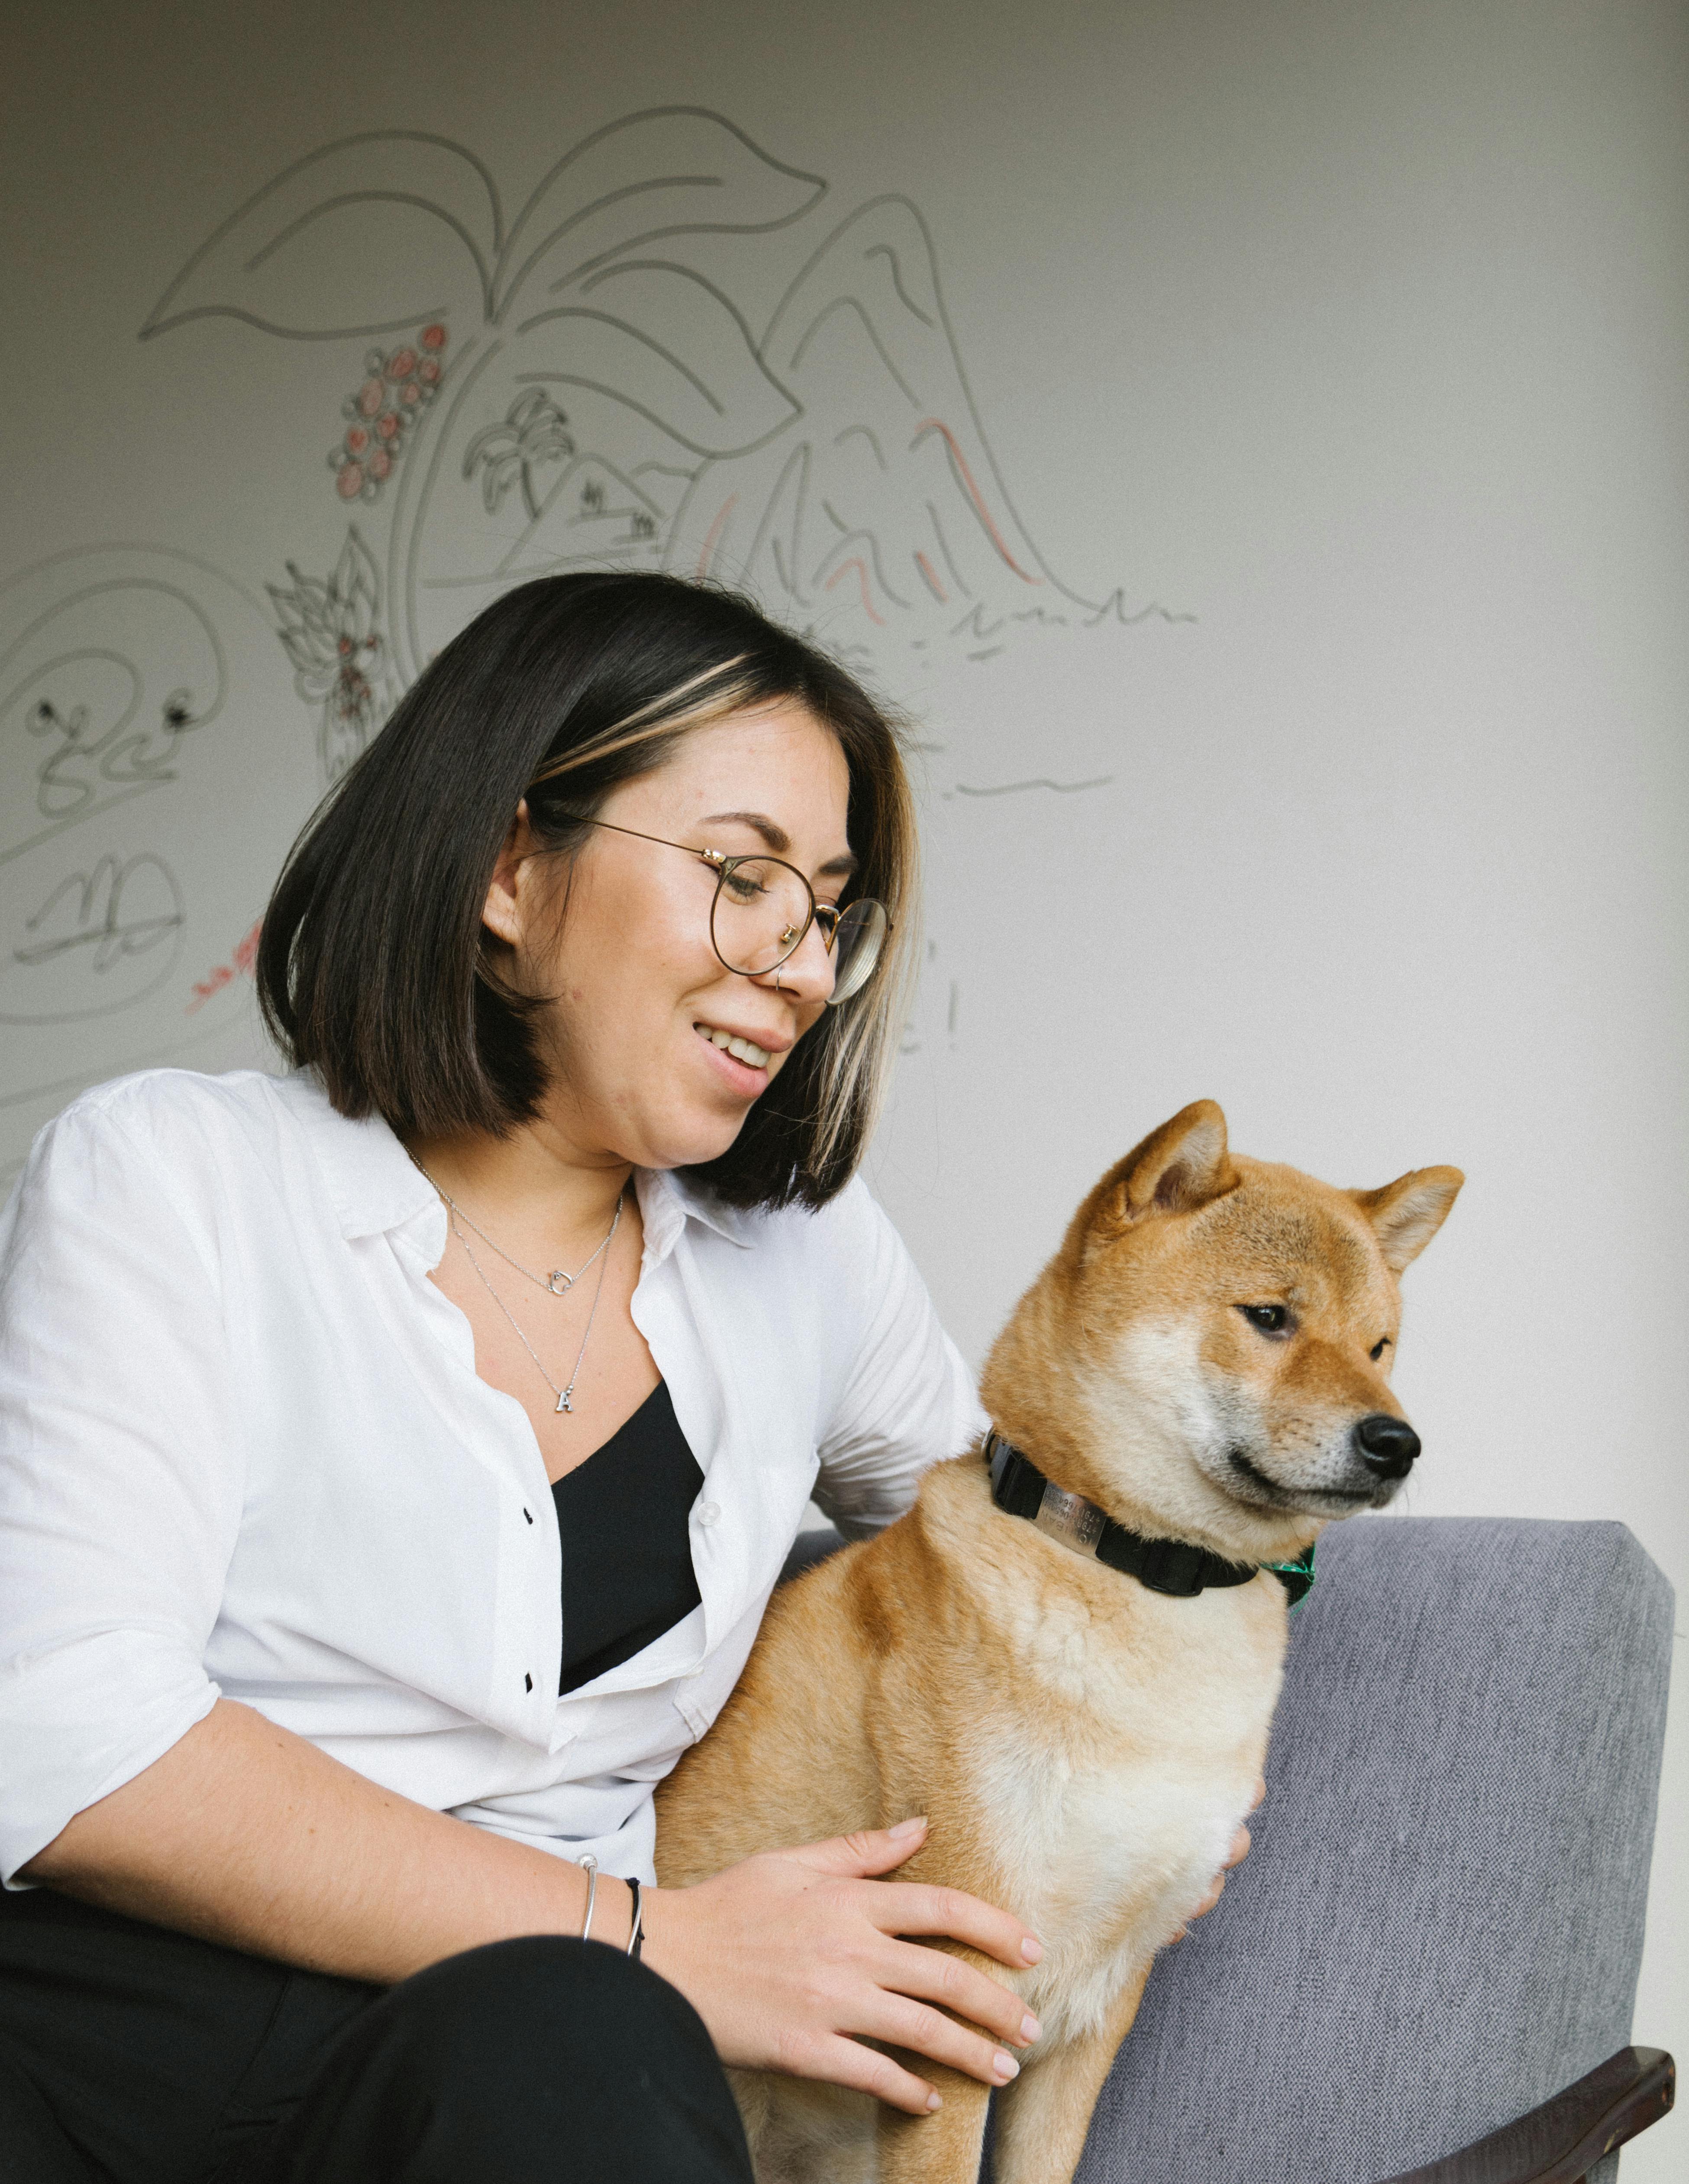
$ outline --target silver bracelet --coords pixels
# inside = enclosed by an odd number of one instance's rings
[[[588,1874],[588,1886],[584,1920],[580,1936],[583,1941],[589,1939],[594,1915],[598,1875],[596,1858],[588,1853],[577,1861],[579,1867]]]
[[[640,1960],[643,1943],[643,1916],[642,1883],[636,1878],[630,1878],[628,1884],[632,1895],[632,1921],[630,1940],[626,1951],[627,1956],[636,1960]]]

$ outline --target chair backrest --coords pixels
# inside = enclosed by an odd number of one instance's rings
[[[1317,1586],[1296,1616],[1253,1851],[1216,1908],[1161,1957],[1100,2103],[1079,2176],[1081,2184],[1375,2184],[1471,2142],[1572,2082],[1628,2042],[1643,1930],[1670,1654],[1672,1590],[1625,1527],[1616,1524],[1379,1517],[1336,1525],[1318,1546]]]

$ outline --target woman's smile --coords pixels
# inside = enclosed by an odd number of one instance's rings
[[[727,1080],[749,1090],[752,1096],[764,1089],[791,1043],[767,1032],[762,1036],[771,1044],[764,1045],[746,1034],[702,1020],[695,1020],[693,1029],[707,1044],[718,1067],[725,1064],[730,1074]]]

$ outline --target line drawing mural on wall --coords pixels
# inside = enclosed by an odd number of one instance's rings
[[[69,1006],[43,1006],[38,995],[34,1008],[14,1015],[0,1007],[0,1022],[57,1022],[75,1021],[117,1010],[153,991],[168,977],[178,950],[173,947],[156,966],[142,966],[141,978],[114,981],[109,976],[177,937],[185,918],[181,888],[169,864],[149,850],[122,859],[108,851],[86,869],[74,870],[51,889],[43,903],[24,920],[22,939],[13,952],[13,963],[30,970],[50,966],[59,973],[48,990],[61,996]],[[63,976],[75,958],[86,972],[98,998],[82,999],[76,990],[81,981]]]
[[[181,560],[117,548],[61,557],[0,594],[17,612],[15,633],[0,645],[0,733],[22,765],[33,794],[8,794],[0,823],[0,1022],[10,1027],[8,1048],[20,1044],[23,1027],[73,1024],[117,1013],[158,990],[176,967],[185,914],[181,886],[170,861],[148,841],[148,812],[137,803],[170,791],[192,760],[193,738],[215,727],[229,694],[227,661],[213,619],[187,581],[192,571]]]
[[[771,157],[722,114],[673,106],[633,114],[590,134],[558,161],[508,226],[490,170],[464,146],[416,132],[373,132],[332,142],[295,162],[232,213],[181,268],[141,332],[150,341],[222,315],[291,341],[384,339],[368,350],[328,465],[330,488],[387,526],[380,558],[355,526],[333,574],[270,587],[300,694],[321,712],[321,753],[330,779],[348,763],[421,666],[489,599],[527,578],[575,568],[652,567],[729,581],[859,664],[947,645],[983,662],[1026,628],[1179,618],[1153,601],[1129,612],[1120,593],[1090,599],[1060,579],[1020,523],[981,425],[942,298],[931,233],[907,198],[872,197],[815,242],[759,336],[727,291],[677,254],[689,236],[780,231],[818,214],[826,181]]]
[[[299,452],[344,527],[329,560],[284,533],[293,515],[254,526],[254,566],[226,570],[165,544],[94,544],[57,554],[0,584],[0,1020],[9,1030],[0,1077],[0,1172],[14,1166],[31,1128],[81,1084],[201,1047],[247,1007],[259,913],[289,840],[317,796],[344,774],[428,660],[493,596],[533,577],[581,568],[659,569],[730,583],[893,689],[945,662],[988,664],[1020,639],[1196,617],[1067,583],[1021,522],[983,426],[944,302],[932,233],[908,198],[880,193],[837,218],[824,178],[775,158],[720,113],[668,106],[633,113],[581,138],[507,221],[490,169],[465,146],[421,131],[370,131],[309,150],[237,206],[178,265],[136,337],[188,354],[205,320],[237,320],[265,339],[344,348],[338,408],[299,436]],[[1067,759],[1055,727],[990,780],[991,764],[936,784],[942,799],[1058,801],[1106,789],[1114,777]],[[752,238],[768,265],[755,313],[710,254],[710,237]],[[941,1026],[954,1044],[959,1001],[952,979]],[[950,970],[928,963],[935,995]]]
[[[0,586],[0,1167],[14,1169],[35,1125],[82,1083],[168,1056],[181,1040],[191,977],[190,928],[196,917],[209,937],[226,923],[237,942],[315,791],[318,766],[296,720],[268,615],[226,575],[194,556],[148,544],[110,544],[61,552]],[[215,1035],[227,1017],[209,1010],[189,1036]],[[254,735],[280,712],[287,727],[278,738]]]
[[[14,637],[0,647],[0,718],[40,752],[29,809],[9,800],[0,828],[0,866],[120,803],[159,790],[179,777],[183,739],[219,716],[227,694],[227,666],[213,621],[182,582],[178,569],[142,569],[122,560],[122,549],[94,549],[93,556],[57,557],[64,582],[37,587]]]
[[[380,576],[373,555],[354,524],[333,571],[326,580],[304,577],[293,561],[287,564],[290,586],[266,586],[276,617],[277,632],[294,674],[294,689],[317,714],[317,750],[325,783],[337,780],[374,734],[399,694],[388,648],[380,628]]]

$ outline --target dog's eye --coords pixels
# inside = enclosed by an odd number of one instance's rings
[[[1370,1349],[1369,1355],[1372,1360],[1376,1361],[1380,1358],[1384,1351],[1389,1346],[1389,1337],[1382,1338]]]
[[[1263,1332],[1272,1334],[1283,1333],[1288,1326],[1290,1315],[1286,1307],[1278,1304],[1239,1306],[1238,1309],[1251,1324]]]

